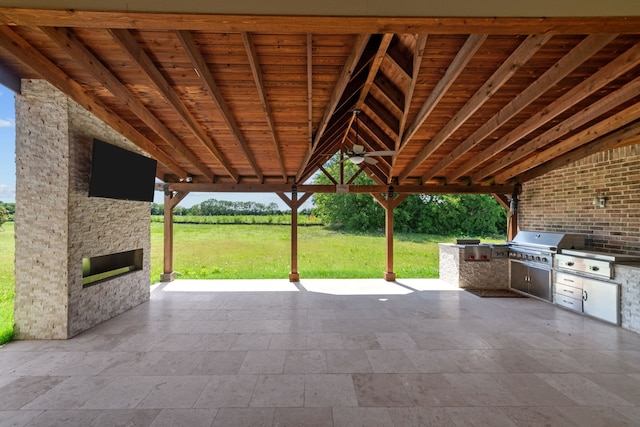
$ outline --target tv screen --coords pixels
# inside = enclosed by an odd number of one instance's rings
[[[157,162],[153,159],[144,156],[121,148],[96,139],[94,139],[93,146],[89,194],[90,197],[96,197],[149,202],[153,201],[155,184],[155,178]]]

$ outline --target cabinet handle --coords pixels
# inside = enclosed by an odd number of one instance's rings
[[[590,266],[590,270],[595,271],[599,271],[599,267],[595,266]]]
[[[567,266],[573,266],[574,264],[574,262],[567,262],[567,264],[566,262]]]
[[[565,288],[565,292],[570,293],[572,293],[573,295],[574,292],[570,290],[566,289]]]
[[[588,294],[586,290],[584,290],[583,293],[583,301],[587,301],[588,299]]]

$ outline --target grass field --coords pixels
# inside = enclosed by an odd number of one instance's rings
[[[174,268],[180,278],[198,279],[277,278],[287,279],[290,269],[290,226],[250,225],[174,224]],[[385,253],[386,247],[384,235],[361,235],[336,232],[323,227],[300,227],[298,233],[298,268],[301,278],[359,278],[382,277],[385,267]],[[455,238],[438,236],[396,233],[394,241],[394,270],[399,278],[438,278],[438,242],[452,242]],[[14,223],[5,223],[0,232],[0,344],[12,338],[13,331],[14,276],[13,271],[14,249]],[[163,223],[151,222],[151,283],[158,282],[163,266]]]
[[[2,225],[0,229],[0,344],[10,340],[13,335],[13,314],[15,281],[14,276],[14,223],[10,222]]]

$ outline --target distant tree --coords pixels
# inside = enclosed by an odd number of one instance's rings
[[[2,225],[9,220],[10,216],[9,212],[4,206],[0,206],[0,229],[2,229]]]
[[[151,215],[163,215],[164,213],[164,205],[155,203],[152,203],[151,206]]]

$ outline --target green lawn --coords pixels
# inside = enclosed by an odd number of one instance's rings
[[[237,225],[210,225],[176,224],[174,230],[174,270],[179,273],[179,278],[214,278],[225,279],[248,278],[287,278],[290,270],[290,227],[284,226]],[[383,235],[356,235],[331,231],[321,227],[300,227],[298,233],[298,269],[302,278],[323,278],[327,277],[352,278],[382,277],[385,266],[385,239]],[[398,277],[438,277],[438,251],[437,242],[453,240],[434,236],[398,234],[395,240],[395,271]],[[152,282],[157,281],[162,271],[162,223],[151,223],[152,253]]]
[[[15,281],[14,276],[14,222],[9,222],[4,224],[0,228],[0,344],[10,340],[13,335],[13,310]]]
[[[175,224],[174,249],[175,253],[174,268],[180,278],[200,279],[275,278],[287,279],[290,269],[290,226],[248,225]],[[301,278],[382,278],[385,267],[385,251],[386,247],[384,235],[357,235],[332,231],[322,227],[300,227],[298,233],[298,268]],[[394,241],[394,270],[399,278],[438,278],[438,242],[452,242],[454,238],[437,236],[396,233]],[[14,249],[14,223],[5,223],[0,232],[0,344],[12,338],[13,331],[14,276],[13,271]],[[151,283],[158,282],[163,266],[163,223],[152,222],[151,227]]]

